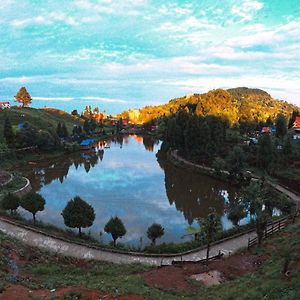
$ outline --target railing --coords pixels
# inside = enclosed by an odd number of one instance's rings
[[[181,256],[181,260],[174,260],[172,261],[172,265],[178,265],[180,266],[182,264],[189,263],[193,264],[204,263],[204,264],[208,261],[219,259],[223,257],[224,255],[225,254],[221,252],[221,250],[220,249],[218,254],[214,256],[210,256],[208,259],[206,258],[199,260],[195,261],[189,260],[183,260]],[[163,264],[160,266],[164,266]]]
[[[279,220],[275,221],[270,224],[268,224],[266,229],[265,232],[264,230],[263,239],[269,238],[268,237],[274,233],[278,232],[283,229],[290,224],[295,222],[296,217],[300,216],[299,215],[299,209],[297,212]],[[254,238],[251,239],[250,237],[248,240],[248,249],[258,243],[258,237],[254,237]]]

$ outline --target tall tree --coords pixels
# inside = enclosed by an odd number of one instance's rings
[[[228,169],[231,175],[233,176],[242,178],[242,173],[245,167],[245,163],[246,159],[245,160],[245,155],[241,147],[237,146],[235,146],[231,152],[229,154],[227,158],[227,163]]]
[[[263,134],[260,138],[258,142],[257,157],[257,162],[258,166],[265,170],[269,170],[271,166],[274,161],[274,158],[276,154],[275,151],[276,151],[274,146],[272,142],[271,136],[268,134]]]
[[[86,133],[89,134],[90,130],[91,130],[90,125],[90,123],[88,119],[87,118],[84,122],[83,128]]]
[[[13,147],[15,143],[15,135],[9,118],[7,117],[6,116],[4,126],[4,130],[3,134],[7,144],[9,147]]]
[[[207,253],[206,257],[207,263],[209,258],[210,246],[216,235],[221,229],[221,223],[220,218],[216,213],[215,209],[211,208],[210,207],[210,211],[206,218],[205,218],[198,220],[200,226],[201,232],[205,239],[207,243]]]
[[[63,215],[65,225],[72,228],[78,228],[79,234],[80,236],[81,234],[81,229],[84,228],[92,226],[95,219],[95,213],[93,207],[86,202],[78,196],[76,196],[68,202],[66,206],[63,210],[62,213],[62,217]]]
[[[117,216],[115,217],[111,217],[111,218],[106,224],[104,230],[107,233],[111,234],[113,241],[114,246],[116,246],[116,240],[119,238],[123,237],[126,233],[126,229],[121,219],[120,220]]]
[[[33,217],[33,221],[35,225],[36,219],[36,213],[39,211],[43,211],[45,206],[45,200],[40,194],[34,193],[29,193],[28,195],[21,199],[20,204],[23,208],[31,213]]]
[[[56,132],[59,138],[62,138],[63,135],[62,130],[62,125],[60,121],[57,125]]]
[[[69,134],[66,126],[65,123],[63,123],[61,129],[63,139],[64,138],[68,138]]]
[[[16,94],[15,98],[15,102],[20,103],[22,103],[22,107],[28,107],[31,103],[32,99],[30,95],[27,91],[25,87],[21,87],[17,94]]]
[[[287,123],[286,119],[284,115],[281,114],[277,116],[276,123],[276,136],[282,139],[286,135],[287,131]]]

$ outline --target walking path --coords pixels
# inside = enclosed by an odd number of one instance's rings
[[[117,263],[140,263],[159,266],[163,264],[168,266],[174,260],[197,261],[206,258],[206,248],[204,247],[183,254],[165,255],[145,255],[137,253],[120,253],[88,246],[64,240],[60,238],[46,234],[37,230],[30,229],[29,227],[19,225],[0,216],[0,230],[8,235],[20,240],[29,245],[57,253],[62,255],[85,259],[92,259]],[[248,246],[248,238],[252,239],[257,236],[254,230],[252,232],[226,239],[211,246],[210,256],[215,256],[221,251],[224,255],[228,255]],[[274,188],[290,197],[300,206],[300,197],[279,185],[270,183]],[[180,158],[176,153],[176,159],[186,162],[183,158]],[[193,163],[188,162],[190,166]]]
[[[182,255],[176,255],[176,254],[166,257],[158,255],[153,255],[131,254],[112,252],[106,250],[102,250],[66,241],[35,231],[19,226],[0,217],[0,230],[6,234],[19,240],[20,240],[29,245],[67,256],[85,259],[92,259],[117,263],[140,263],[159,266],[162,264],[167,265],[171,264],[173,260],[182,260],[195,261],[203,259],[206,257],[206,248],[190,253]],[[249,238],[253,239],[256,235],[255,231],[235,238],[229,239],[219,244],[214,245],[211,247],[210,256],[215,256],[221,251],[225,256],[238,250],[239,249],[247,247]]]

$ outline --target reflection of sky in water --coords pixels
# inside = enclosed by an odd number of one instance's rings
[[[83,231],[87,232],[90,230],[93,235],[99,236],[99,232],[103,230],[105,224],[111,216],[118,215],[123,221],[127,229],[127,234],[121,241],[139,244],[140,237],[143,237],[143,243],[149,243],[146,235],[147,227],[154,222],[162,224],[165,229],[165,236],[157,242],[184,241],[180,238],[185,234],[185,228],[189,225],[183,214],[182,209],[177,207],[181,205],[175,196],[175,203],[170,204],[166,192],[166,185],[168,180],[165,176],[172,178],[174,171],[172,170],[165,174],[159,165],[155,155],[160,145],[154,145],[154,152],[146,151],[143,143],[138,143],[136,138],[128,138],[121,148],[119,144],[111,143],[110,149],[105,149],[103,160],[98,159],[94,166],[90,166],[88,174],[83,164],[79,165],[77,169],[72,161],[68,167],[63,183],[55,175],[50,184],[42,186],[39,192],[46,198],[46,210],[38,214],[37,218],[49,223],[59,226],[64,227],[61,211],[69,200],[77,195],[81,197],[94,207],[96,214],[96,219],[92,227]],[[198,188],[198,183],[205,177],[196,177],[194,186],[183,191],[184,211],[193,210],[193,206],[189,206],[189,199],[190,195],[186,195],[186,201],[184,195]],[[224,183],[221,188],[212,186],[210,190],[220,195],[221,202],[228,202],[228,194]],[[46,177],[45,171],[53,172],[63,164],[51,162],[44,170],[38,168],[34,170],[41,176]],[[232,227],[232,223],[223,214],[222,223],[225,229]],[[200,205],[203,197],[199,196],[193,205]],[[111,239],[105,233],[102,238],[106,241]],[[248,220],[241,220],[241,225]],[[83,152],[76,155],[83,155]],[[171,188],[175,188],[173,183]]]

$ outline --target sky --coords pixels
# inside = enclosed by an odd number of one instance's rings
[[[201,93],[216,88],[229,88],[241,86],[260,88],[270,93],[274,98],[281,99],[300,105],[300,0],[165,0],[0,0],[0,101],[5,100],[13,101],[13,97],[21,86],[26,86],[33,99],[33,107],[56,107],[69,111],[76,108],[80,111],[88,104],[104,109],[109,113],[116,113],[124,109],[164,103],[173,98],[193,93]]]

